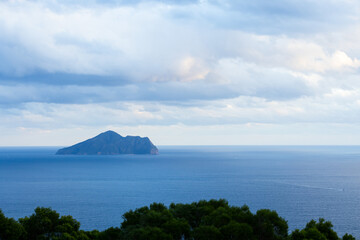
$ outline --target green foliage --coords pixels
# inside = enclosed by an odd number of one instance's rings
[[[87,231],[80,230],[80,223],[71,216],[61,216],[55,211],[50,208],[36,208],[34,214],[28,217],[21,218],[17,221],[5,217],[0,209],[0,240],[126,240],[212,240],[331,240],[340,240],[331,223],[321,218],[317,221],[311,220],[302,230],[296,229],[288,236],[288,223],[274,211],[266,209],[258,210],[255,214],[251,213],[249,207],[245,205],[241,207],[230,206],[225,199],[195,202],[188,204],[172,204],[168,207],[160,203],[154,203],[150,205],[126,212],[123,216],[123,221],[120,227],[112,227],[100,232],[99,230]],[[354,240],[353,235],[345,234],[341,240]]]
[[[178,219],[172,218],[172,219],[162,225],[162,227],[164,231],[172,236],[172,239],[181,239],[183,235],[185,239],[188,239],[190,235],[191,229],[190,231],[190,226],[186,220],[182,219]]]
[[[279,217],[277,213],[273,211],[266,209],[261,209],[263,210],[258,210],[255,216],[254,217],[255,222],[254,223],[254,231],[257,237],[257,239],[262,240],[275,240],[286,239],[288,234],[288,227],[287,223],[283,218]]]
[[[149,212],[149,208],[147,207],[141,207],[143,208],[139,208],[134,211],[132,210],[129,211],[124,214],[123,215],[123,221],[122,226],[125,227],[135,225],[140,222],[140,218],[148,212]]]
[[[144,240],[170,240],[172,239],[171,235],[164,232],[161,228],[155,227],[151,227],[145,226],[147,227],[139,228],[138,228],[132,231],[127,235],[126,234],[125,239]]]
[[[123,239],[123,233],[121,229],[119,228],[117,228],[111,227],[107,229],[100,233],[98,233],[94,236],[90,236],[90,239],[106,240]]]
[[[66,240],[78,239],[81,237],[86,240],[86,237],[78,233],[80,227],[80,223],[71,216],[62,216],[60,219],[60,215],[55,211],[50,208],[39,207],[35,209],[35,213],[28,217],[18,219],[20,223],[26,231],[25,239],[32,240],[46,239],[50,239],[57,240],[57,239]]]
[[[212,225],[218,228],[222,227],[222,226],[226,225],[232,220],[228,212],[229,212],[228,209],[223,208],[225,207],[220,207],[215,210],[214,210],[208,215],[203,218],[203,221],[205,225]]]
[[[5,217],[0,208],[0,239],[13,240],[19,240],[24,238],[25,231],[24,229],[18,222],[11,218],[7,218]]]
[[[332,229],[333,225],[328,221],[326,221],[322,218],[321,217],[317,223],[315,220],[312,220],[306,224],[306,227],[302,230],[301,231],[297,229],[293,231],[291,235],[290,236],[290,240],[306,240],[310,239],[315,240],[340,240],[336,232]],[[352,235],[346,234],[345,234],[342,239],[345,240],[353,240],[355,239]]]
[[[253,230],[251,226],[246,223],[239,223],[235,221],[231,221],[230,223],[226,225],[221,227],[220,230],[224,239],[243,240],[249,240],[254,239]]]
[[[355,239],[352,235],[348,234],[345,234],[342,239],[343,240],[355,240]]]
[[[27,239],[31,240],[34,239],[38,239],[42,237],[40,236],[46,236],[50,233],[56,232],[55,231],[55,225],[59,218],[59,214],[54,211],[50,208],[41,208],[39,207],[35,209],[35,214],[32,214],[30,217],[20,218],[19,221],[25,229],[27,233]]]
[[[217,228],[213,226],[200,226],[196,228],[195,228],[193,232],[193,236],[194,240],[214,240],[221,239],[221,233],[218,228]]]

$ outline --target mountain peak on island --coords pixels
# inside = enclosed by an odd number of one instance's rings
[[[94,138],[106,138],[110,139],[119,137],[123,137],[122,136],[114,131],[110,130],[107,131],[102,133],[101,133]]]
[[[104,135],[115,135],[122,136],[114,131],[110,130],[109,130],[107,131],[106,131],[102,133],[101,133],[97,136]]]
[[[56,155],[66,155],[70,154],[77,155],[107,155],[130,154],[158,154],[158,149],[153,144],[148,137],[130,136],[123,137],[117,133],[113,131],[109,130],[98,135],[93,138],[87,140],[66,148],[61,149],[57,151]]]

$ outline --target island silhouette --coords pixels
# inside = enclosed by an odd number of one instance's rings
[[[93,138],[87,140],[65,148],[60,149],[55,153],[58,155],[107,155],[130,154],[158,154],[158,150],[156,146],[152,143],[148,137],[130,136],[124,137],[113,131],[109,130],[98,135]]]

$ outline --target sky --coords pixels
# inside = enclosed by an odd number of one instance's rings
[[[0,146],[67,146],[111,129],[124,136],[133,135],[147,136],[157,145],[360,145],[360,1],[354,0],[238,0],[181,0],[108,0],[45,0],[2,0],[0,4]]]

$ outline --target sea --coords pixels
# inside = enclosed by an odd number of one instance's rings
[[[172,203],[189,203],[205,199],[227,199],[230,205],[242,206],[247,204],[253,213],[260,209],[272,209],[288,221],[290,231],[298,228],[302,228],[312,219],[324,218],[331,221],[340,236],[349,233],[360,239],[360,146],[159,146],[159,155],[79,156],[73,155],[55,155],[57,147],[0,147],[0,208],[7,217],[18,218],[31,215],[37,206],[50,207],[63,215],[71,215],[81,223],[81,230],[103,230],[110,227],[119,227],[122,221],[122,215],[127,211],[158,202],[168,205]]]

